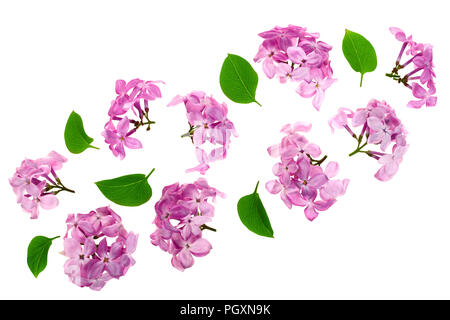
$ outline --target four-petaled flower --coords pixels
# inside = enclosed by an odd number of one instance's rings
[[[141,143],[137,138],[130,137],[129,132],[129,127],[130,123],[129,118],[125,117],[117,123],[117,128],[114,128],[114,125],[112,124],[106,128],[103,134],[105,138],[105,142],[109,144],[109,147],[115,156],[118,156],[121,160],[125,158],[125,151],[124,146],[125,146],[131,149],[139,149],[143,147]]]

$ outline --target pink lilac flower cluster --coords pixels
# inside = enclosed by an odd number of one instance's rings
[[[389,106],[385,101],[380,102],[374,99],[369,102],[366,108],[357,109],[356,112],[346,108],[340,108],[338,113],[328,122],[333,132],[335,127],[339,129],[344,128],[353,138],[357,140],[357,148],[348,156],[352,156],[358,153],[363,153],[376,160],[383,166],[376,172],[375,177],[381,181],[388,181],[395,175],[409,146],[406,141],[407,132],[400,120],[396,115],[394,109]],[[369,144],[379,145],[382,152],[371,150],[362,150]],[[352,127],[362,127],[361,133],[357,136],[350,127],[348,121],[350,118]],[[365,137],[365,143],[362,142]]]
[[[345,194],[349,181],[348,179],[341,180],[333,179],[337,174],[339,170],[339,166],[337,162],[329,162],[323,170],[321,166],[327,158],[326,155],[319,160],[315,159],[321,156],[322,152],[319,146],[308,141],[300,132],[307,132],[311,130],[312,125],[299,122],[292,125],[288,124],[283,127],[281,131],[285,135],[279,144],[274,145],[268,148],[269,155],[276,158],[280,158],[280,162],[276,163],[273,168],[273,172],[277,179],[266,182],[266,188],[270,193],[275,194],[279,193],[282,200],[290,210],[293,206],[305,207],[304,211],[306,218],[312,221],[317,217],[320,211],[324,211],[330,208],[336,202],[336,198]]]
[[[288,80],[300,83],[296,91],[299,95],[305,98],[309,98],[313,97],[312,104],[318,111],[322,104],[325,92],[336,80],[332,78],[333,72],[330,63],[329,52],[333,47],[322,41],[318,41],[319,37],[319,33],[307,33],[306,28],[290,25],[284,28],[277,26],[271,30],[260,33],[259,36],[264,39],[254,59],[255,62],[262,62],[263,70],[267,77],[271,79],[277,75],[281,83],[286,83]]]
[[[429,44],[417,43],[413,40],[411,35],[407,37],[401,29],[392,26],[390,30],[397,40],[403,43],[394,67],[391,73],[385,75],[411,89],[413,95],[416,99],[410,101],[407,106],[413,108],[420,108],[425,105],[429,107],[435,106],[437,102],[436,91],[434,80],[436,76],[434,71],[433,56],[433,46]],[[412,70],[402,77],[399,75],[399,71],[404,69],[410,65]],[[403,63],[400,62],[404,54],[407,58],[407,61]]]
[[[133,79],[127,83],[123,80],[116,80],[115,90],[118,96],[112,102],[108,114],[110,118],[105,126],[105,130],[102,134],[112,153],[121,160],[125,158],[125,147],[132,149],[138,149],[142,148],[142,143],[137,139],[131,136],[141,127],[146,126],[146,130],[149,131],[151,125],[156,122],[149,120],[149,102],[161,97],[161,92],[159,88],[156,84],[162,81],[146,81],[138,79]],[[136,119],[130,119],[129,117],[134,116]]]
[[[13,176],[9,181],[17,198],[17,203],[21,204],[22,209],[31,214],[31,219],[36,219],[39,215],[39,207],[48,210],[55,208],[59,203],[56,195],[62,191],[66,191],[74,193],[74,191],[65,187],[56,173],[57,170],[61,169],[63,165],[67,160],[66,158],[54,151],[51,151],[46,158],[41,158],[36,160],[26,159],[22,161],[21,166],[17,168]]]
[[[210,187],[204,178],[199,178],[196,182],[188,184],[182,184],[176,183],[165,187],[162,192],[162,197],[155,205],[156,216],[154,222],[157,228],[150,236],[152,244],[159,247],[164,251],[172,255],[172,266],[181,271],[193,266],[194,260],[193,256],[198,257],[202,257],[208,254],[212,248],[210,242],[202,237],[204,229],[217,231],[205,224],[211,221],[214,214],[214,206],[207,201],[211,199],[214,203],[216,196],[226,197],[225,195],[214,188]]]
[[[190,137],[196,149],[196,156],[199,164],[196,166],[185,171],[187,172],[199,172],[203,175],[210,167],[208,163],[226,158],[232,135],[236,137],[238,136],[233,123],[227,117],[228,109],[226,104],[217,102],[212,96],[207,96],[204,92],[198,91],[194,91],[185,96],[176,95],[167,106],[173,106],[184,102],[186,108],[188,121],[190,128],[188,132],[181,137]],[[208,141],[211,145],[210,150],[206,150],[204,145]]]
[[[64,272],[73,283],[81,287],[88,287],[94,290],[99,290],[103,288],[106,282],[114,278],[117,279],[126,274],[129,268],[136,263],[132,256],[137,246],[138,236],[132,232],[127,232],[122,224],[121,218],[109,206],[96,209],[87,214],[69,214],[66,221],[67,225],[67,230],[64,240],[64,250],[63,254],[69,258],[64,265]]]

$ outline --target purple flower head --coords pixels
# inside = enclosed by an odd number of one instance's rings
[[[407,132],[394,110],[384,101],[380,101],[373,99],[368,104],[366,108],[357,109],[356,112],[346,109],[340,109],[337,115],[330,120],[330,125],[334,133],[333,128],[345,128],[348,133],[357,141],[357,148],[348,156],[353,156],[359,153],[363,153],[379,162],[382,166],[374,176],[381,181],[387,181],[391,179],[398,170],[399,165],[408,148],[406,140]],[[329,195],[339,193],[346,189],[347,182],[343,181],[339,183],[330,184],[321,194],[322,198],[328,198]],[[369,145],[380,146],[380,151],[368,150],[363,149]],[[361,133],[358,136],[353,130],[362,125]],[[352,130],[347,122],[347,118],[351,119]],[[391,153],[387,152],[391,149]]]
[[[207,96],[204,92],[198,91],[194,91],[185,96],[176,95],[167,106],[173,106],[182,103],[186,104],[185,105],[189,127],[188,133],[182,135],[182,137],[190,137],[193,144],[196,150],[196,156],[199,163],[197,166],[186,170],[186,172],[199,172],[203,175],[210,168],[209,163],[219,160],[225,159],[231,142],[231,136],[238,136],[233,124],[227,117],[228,109],[226,104],[217,102],[212,96]],[[210,144],[206,145],[207,141]]]
[[[123,80],[117,80],[115,89],[117,96],[112,102],[108,113],[109,119],[104,128],[102,134],[114,156],[124,159],[126,155],[125,151],[125,147],[132,149],[138,149],[142,148],[142,144],[138,139],[131,137],[139,128],[144,127],[149,132],[151,125],[156,122],[149,120],[149,102],[161,98],[161,92],[156,83],[164,83],[160,81],[146,81],[138,79],[133,79],[127,83]]]
[[[153,222],[157,227],[150,237],[152,245],[158,246],[164,251],[172,254],[172,265],[177,269],[181,271],[191,267],[194,263],[194,257],[202,257],[208,254],[212,247],[210,243],[202,237],[205,229],[215,231],[215,229],[207,226],[206,223],[210,222],[214,215],[214,207],[210,201],[214,202],[217,195],[225,198],[225,195],[213,187],[210,187],[205,179],[201,178],[195,182],[188,184],[181,184],[176,183],[172,185],[166,186],[163,190],[161,198],[155,205],[156,216]]]
[[[69,214],[66,221],[67,225],[67,230],[64,240],[64,250],[63,254],[68,258],[64,266],[64,272],[73,283],[81,287],[89,287],[94,290],[101,290],[109,279],[122,277],[135,262],[132,256],[136,248],[138,236],[132,232],[127,232],[122,224],[121,218],[109,207],[101,207],[87,214]]]
[[[290,25],[287,28],[277,27],[259,34],[264,40],[259,47],[258,52],[254,58],[254,62],[262,62],[263,70],[267,77],[271,79],[276,76],[282,84],[291,81],[298,82],[297,94],[305,98],[312,98],[312,104],[319,111],[324,99],[325,91],[337,80],[332,78],[333,72],[330,65],[329,56],[329,52],[332,48],[331,46],[322,41],[318,41],[319,34],[315,33],[307,33],[306,28]]]
[[[412,95],[420,100],[411,100],[407,106],[416,109],[421,108],[424,104],[428,107],[435,106],[437,102],[435,84],[434,79],[437,77],[434,71],[433,54],[433,46],[429,44],[417,43],[412,40],[412,36],[407,36],[401,29],[392,26],[390,30],[397,40],[403,43],[394,67],[392,71],[386,75],[399,83],[412,90]],[[404,76],[400,75],[400,71],[405,71]],[[428,90],[424,89],[422,85],[426,85]],[[404,56],[406,61],[402,62]]]
[[[273,194],[280,194],[281,199],[290,210],[294,206],[304,207],[305,216],[311,221],[315,219],[318,215],[319,211],[324,211],[328,209],[336,202],[336,198],[345,194],[349,180],[332,180],[338,173],[339,167],[336,162],[329,162],[324,171],[321,166],[327,158],[326,155],[319,160],[314,158],[320,157],[322,152],[318,146],[310,142],[298,132],[307,132],[311,129],[311,125],[300,122],[290,125],[284,125],[281,131],[285,135],[282,139],[280,144],[269,147],[268,152],[270,156],[277,158],[279,157],[281,161],[273,166],[273,172],[277,179],[266,182],[266,189]],[[339,123],[344,126],[342,118],[345,116],[345,123],[347,120],[347,113],[342,113],[345,111],[340,109]]]
[[[63,191],[74,192],[64,186],[55,171],[62,169],[63,163],[67,162],[66,158],[52,150],[47,157],[35,160],[27,159],[23,160],[20,167],[17,168],[12,178],[8,180],[16,196],[17,201],[21,206],[23,210],[31,214],[31,219],[36,219],[39,215],[39,208],[50,210],[58,206],[59,202],[56,196],[59,192]]]

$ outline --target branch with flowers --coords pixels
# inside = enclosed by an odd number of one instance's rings
[[[277,158],[279,157],[281,161],[274,165],[272,170],[277,179],[266,182],[266,189],[273,194],[280,194],[281,199],[290,210],[294,206],[305,207],[304,212],[307,219],[312,221],[318,217],[320,211],[324,211],[330,208],[336,202],[336,198],[345,194],[349,181],[348,179],[341,180],[333,179],[338,173],[339,169],[338,163],[333,161],[328,163],[324,170],[321,166],[328,157],[324,156],[319,160],[314,159],[321,156],[322,152],[319,146],[308,141],[300,132],[307,132],[311,130],[312,125],[300,122],[293,124],[288,124],[282,127],[281,132],[285,134],[280,143],[272,146],[267,149],[270,156]]]
[[[357,142],[357,146],[355,150],[348,155],[351,157],[359,153],[364,154],[376,160],[382,165],[375,175],[376,178],[381,181],[389,181],[397,172],[405,154],[409,146],[406,141],[407,132],[400,120],[396,115],[395,110],[384,101],[379,101],[374,99],[369,102],[366,108],[357,109],[356,112],[346,108],[340,108],[338,112],[329,122],[332,132],[335,129],[345,129]],[[348,121],[351,118],[351,125],[356,128],[362,126],[359,136],[350,128]],[[380,147],[381,151],[363,149],[370,144]],[[387,152],[388,148],[392,144],[391,153]]]
[[[414,41],[411,35],[407,37],[403,30],[391,26],[390,30],[397,40],[401,42],[402,44],[399,54],[395,62],[395,66],[391,72],[386,74],[386,76],[412,90],[413,96],[420,100],[411,100],[407,106],[418,109],[425,105],[429,107],[435,106],[437,102],[436,91],[434,80],[436,76],[434,71],[433,56],[433,46],[430,44],[418,43]],[[399,71],[405,71],[408,66],[411,70],[402,76]],[[408,60],[402,63],[402,57],[406,57]]]
[[[156,123],[149,118],[149,102],[161,98],[161,92],[156,83],[163,83],[160,81],[146,81],[139,79],[133,79],[127,83],[123,80],[117,80],[115,88],[117,96],[112,102],[108,112],[109,120],[105,125],[105,129],[102,134],[114,156],[118,157],[122,160],[126,157],[125,147],[132,149],[139,149],[143,147],[141,141],[131,136],[141,127],[145,127],[148,132],[151,128],[151,125]],[[128,118],[127,114],[134,115],[135,119]]]

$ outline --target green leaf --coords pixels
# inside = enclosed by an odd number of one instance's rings
[[[220,85],[224,94],[232,101],[238,103],[246,104],[254,102],[261,106],[260,102],[257,102],[255,96],[258,83],[258,75],[249,63],[243,58],[237,55],[232,54],[228,54],[227,58],[224,60],[220,75]]]
[[[152,190],[148,182],[149,176],[156,170],[154,169],[146,176],[143,174],[132,174],[108,180],[104,180],[96,182],[95,183],[104,196],[113,202],[119,205],[132,207],[141,205],[149,201],[152,195]]]
[[[237,207],[238,212],[241,222],[251,231],[258,235],[273,238],[273,231],[268,217],[265,209],[257,192],[259,181],[256,186],[255,190],[252,194],[242,197],[239,201]]]
[[[40,273],[46,268],[47,264],[47,260],[48,252],[53,240],[60,237],[59,236],[52,238],[48,238],[44,236],[35,236],[31,241],[28,247],[27,254],[27,263],[30,270],[36,278],[37,278]]]
[[[342,45],[342,49],[345,57],[354,71],[361,73],[361,78],[360,85],[362,88],[363,77],[365,73],[372,72],[376,69],[377,65],[377,58],[375,49],[372,45],[366,38],[359,34],[346,29]]]
[[[66,146],[71,153],[78,154],[84,151],[89,148],[99,149],[98,148],[90,145],[93,141],[93,139],[87,135],[84,129],[83,122],[81,116],[74,111],[70,115],[68,119],[65,127],[64,136]]]

